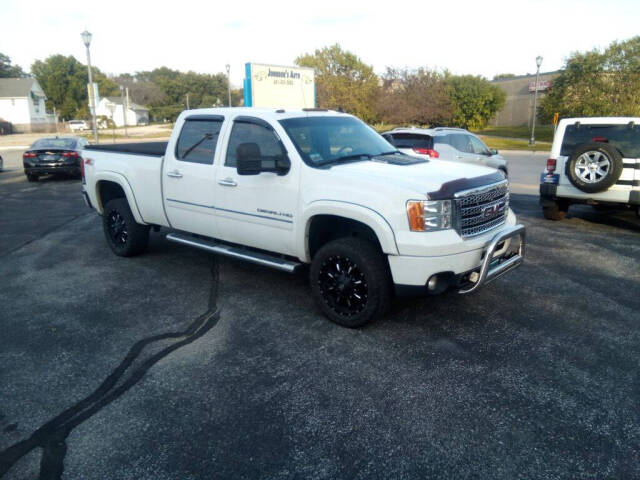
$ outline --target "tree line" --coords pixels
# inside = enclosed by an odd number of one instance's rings
[[[462,126],[471,129],[482,128],[505,105],[505,92],[482,76],[462,75],[426,68],[389,68],[381,75],[357,56],[336,44],[298,56],[294,64],[314,68],[316,75],[317,104],[319,108],[339,109],[356,115],[370,123]],[[640,35],[624,42],[613,42],[607,49],[572,53],[540,105],[538,116],[541,122],[548,124],[556,111],[561,117],[578,116],[640,115]],[[120,86],[128,88],[131,101],[149,107],[151,117],[156,120],[174,120],[185,107],[200,108],[227,104],[227,76],[223,73],[209,74],[182,72],[165,67],[112,77],[105,74],[98,68],[93,67],[93,78],[98,84],[100,97],[120,95]],[[48,111],[55,107],[61,118],[88,118],[86,66],[71,56],[54,55],[32,63],[31,73],[38,81],[46,94]],[[0,52],[0,77],[27,76],[21,67],[12,64],[10,58]],[[232,105],[241,105],[242,89],[232,90]],[[511,78],[514,74],[498,74],[494,79]]]

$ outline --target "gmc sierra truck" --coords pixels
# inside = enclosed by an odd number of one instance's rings
[[[395,294],[438,294],[450,289],[467,294],[520,265],[524,260],[525,230],[509,207],[509,185],[502,172],[490,168],[413,157],[400,152],[366,124],[349,114],[316,109],[298,110],[239,108],[188,110],[179,116],[169,142],[86,146],[83,152],[83,193],[88,205],[101,215],[106,241],[115,255],[130,256],[141,253],[147,247],[150,229],[170,228],[167,240],[288,272],[308,264],[312,296],[328,319],[347,327],[358,327],[384,314]]]

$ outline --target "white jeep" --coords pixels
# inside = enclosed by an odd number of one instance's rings
[[[627,206],[634,209],[640,217],[640,117],[594,117],[562,119],[559,123],[545,171],[541,174],[540,189],[540,203],[543,209],[544,217],[551,220],[562,220],[571,204],[584,203],[596,206]]]

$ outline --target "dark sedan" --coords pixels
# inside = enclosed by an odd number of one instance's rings
[[[30,148],[24,152],[23,157],[24,170],[28,180],[33,182],[38,180],[39,176],[47,174],[62,174],[80,176],[81,172],[81,153],[84,146],[88,143],[87,139],[80,137],[54,137],[50,138],[43,138],[36,140]]]

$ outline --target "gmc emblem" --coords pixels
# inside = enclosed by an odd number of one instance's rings
[[[502,202],[491,206],[485,207],[482,211],[482,216],[485,218],[498,216],[499,214],[503,213],[506,207],[506,202]]]

